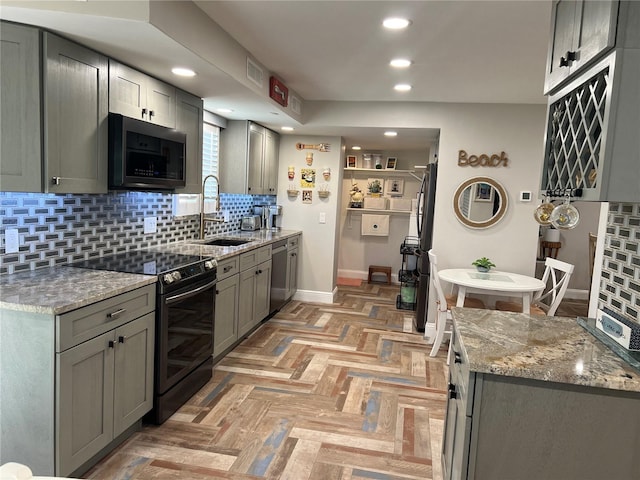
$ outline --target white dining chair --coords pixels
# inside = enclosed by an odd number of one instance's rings
[[[534,315],[539,315],[554,316],[567,290],[569,281],[574,270],[574,265],[551,258],[547,257],[545,261],[545,270],[542,279],[547,288],[536,293],[531,302],[530,313]],[[522,312],[522,304],[518,302],[504,301],[496,301],[495,306],[496,310],[516,312]]]
[[[457,299],[455,295],[445,295],[444,291],[441,285],[437,265],[437,257],[431,248],[428,253],[430,264],[430,274],[431,282],[436,291],[437,297],[436,328],[436,334],[430,356],[435,357],[438,352],[445,335],[451,335],[452,331],[451,327],[447,325],[448,321],[452,319],[451,312],[451,308],[456,305]],[[465,298],[464,306],[468,308],[486,308],[483,301],[475,298]],[[449,363],[449,358],[451,345],[450,341],[447,357],[447,366]]]

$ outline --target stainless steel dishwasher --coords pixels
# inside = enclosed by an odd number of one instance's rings
[[[288,255],[287,246],[287,240],[283,239],[272,244],[272,268],[271,285],[270,308],[270,315],[279,310],[286,302],[287,298],[287,259]]]

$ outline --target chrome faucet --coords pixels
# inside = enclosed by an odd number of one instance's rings
[[[216,210],[215,208],[216,213],[220,211],[220,183],[218,177],[214,175],[208,175],[203,179],[202,188],[200,210],[200,239],[204,239],[204,235],[205,227],[206,222],[219,223],[224,223],[224,219],[219,218],[205,215],[205,199],[207,198],[205,195],[205,186],[207,181],[211,178],[215,179],[218,187],[218,193],[216,197]]]

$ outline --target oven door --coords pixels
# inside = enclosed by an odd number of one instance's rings
[[[202,363],[213,355],[213,338],[215,307],[215,293],[216,279],[213,277],[184,287],[170,293],[158,296],[157,311],[158,321],[156,355],[156,390],[157,394],[163,394]]]

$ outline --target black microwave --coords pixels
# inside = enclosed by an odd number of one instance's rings
[[[186,185],[186,134],[176,130],[131,118],[115,113],[109,113],[109,189],[162,190],[172,190]]]

